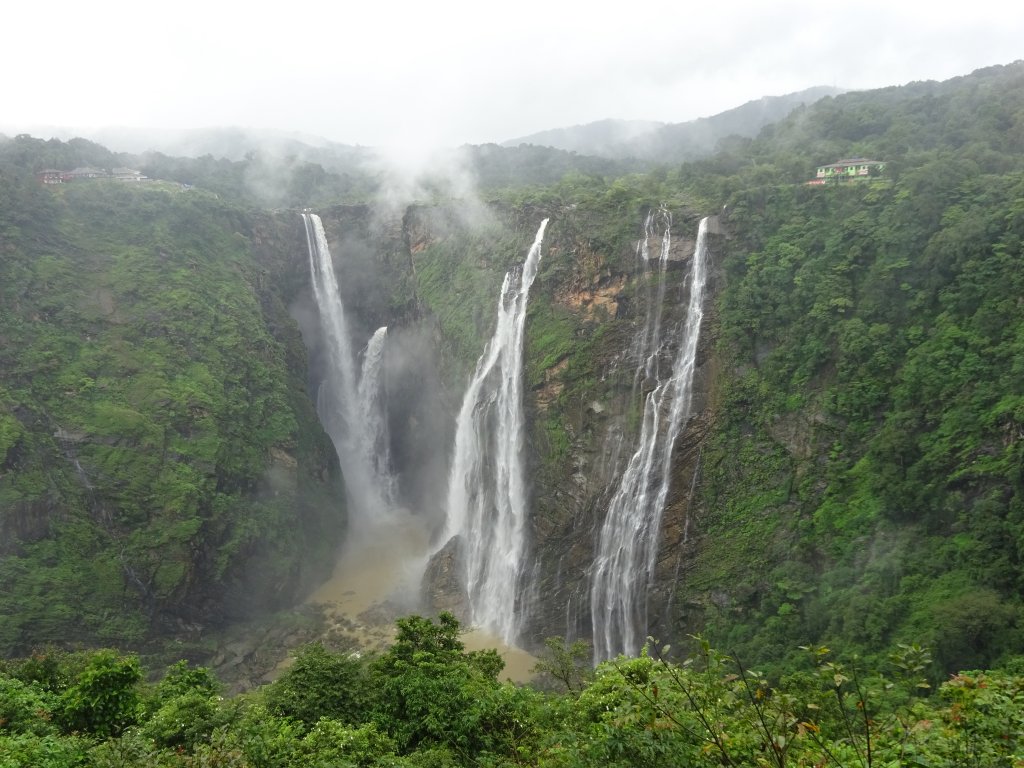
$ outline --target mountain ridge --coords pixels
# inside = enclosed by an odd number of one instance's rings
[[[669,161],[692,159],[713,152],[718,141],[732,134],[751,139],[765,126],[784,118],[795,109],[827,97],[845,93],[846,89],[827,86],[816,86],[780,96],[765,96],[717,114],[679,123],[651,121],[609,119],[563,128],[551,129],[502,142],[500,146],[509,147],[531,144],[619,159],[635,159]]]

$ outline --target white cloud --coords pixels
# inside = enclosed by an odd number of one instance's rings
[[[288,6],[193,0],[161,5],[105,0],[91,3],[60,1],[48,3],[16,3],[0,14],[8,33],[0,53],[5,85],[0,123],[9,129],[43,124],[185,128],[227,125],[302,131],[353,144],[426,144],[497,141],[538,130],[611,117],[679,121],[716,113],[750,99],[821,84],[868,88],[920,79],[942,79],[1018,57],[1024,9],[995,0],[979,0],[966,11],[961,4],[867,2],[730,2],[691,4],[658,0],[640,5],[527,0],[502,6],[465,2],[406,3],[393,0],[342,4],[321,0]]]

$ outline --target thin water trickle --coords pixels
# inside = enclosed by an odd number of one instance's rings
[[[703,308],[707,251],[707,218],[700,223],[690,274],[691,280],[686,317],[682,324],[679,345],[669,376],[661,376],[659,361],[662,350],[660,305],[664,300],[664,266],[655,298],[656,308],[649,305],[644,329],[639,330],[634,348],[639,354],[636,379],[644,378],[646,391],[640,433],[634,452],[620,478],[600,532],[591,580],[591,609],[595,662],[603,661],[621,653],[636,656],[647,634],[646,594],[653,574],[661,521],[669,489],[672,454],[677,437],[690,416],[692,386]],[[668,255],[671,219],[666,219],[660,259],[663,265]],[[650,238],[650,216],[645,224],[644,246],[637,249],[640,256],[646,256],[646,240]]]

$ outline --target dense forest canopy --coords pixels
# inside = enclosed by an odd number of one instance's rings
[[[467,652],[459,636],[459,623],[448,613],[435,622],[415,616],[399,620],[395,643],[372,660],[314,645],[302,649],[281,678],[257,692],[224,700],[217,679],[207,669],[182,662],[169,667],[157,682],[145,683],[138,659],[109,650],[72,654],[45,652],[0,666],[0,765],[7,766],[340,766],[630,766],[645,765],[744,766],[1009,765],[1021,755],[1023,677],[1002,672],[960,673],[942,684],[936,696],[928,697],[927,652],[916,646],[901,647],[884,670],[836,662],[825,648],[806,648],[806,665],[778,684],[700,641],[682,665],[651,654],[605,662],[594,671],[579,666],[579,649],[554,642],[538,666],[540,688],[499,682],[502,661],[494,651]]]
[[[732,193],[728,206],[737,241],[725,265],[729,287],[722,297],[722,348],[736,370],[723,389],[721,420],[708,470],[708,561],[719,560],[702,578],[728,578],[744,592],[752,621],[732,623],[721,613],[710,621],[734,647],[778,654],[796,637],[841,641],[866,653],[899,641],[928,643],[944,669],[991,664],[1019,653],[1024,461],[1021,361],[1022,319],[1020,269],[1024,231],[1024,69],[1013,64],[940,84],[928,83],[828,99],[785,120],[748,148],[760,163],[735,175],[775,173],[777,180],[798,181],[793,147],[800,147],[819,164],[839,156],[885,157],[888,171],[879,180],[822,188],[766,182]],[[779,564],[767,580],[750,580],[742,562],[751,557]]]
[[[75,642],[98,638],[137,643],[151,631],[153,623],[191,622],[230,591],[242,614],[251,588],[273,603],[296,582],[322,577],[344,528],[329,491],[338,489],[337,465],[305,394],[304,359],[282,302],[270,293],[253,258],[246,224],[237,210],[200,191],[182,191],[175,185],[129,186],[119,182],[69,183],[55,191],[43,188],[23,169],[2,168],[0,292],[0,473],[2,615],[0,643],[8,653],[41,642]],[[259,573],[248,571],[254,553],[262,552]],[[268,455],[279,456],[277,471],[268,466]]]

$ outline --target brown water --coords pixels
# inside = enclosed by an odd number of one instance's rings
[[[322,606],[327,617],[329,632],[349,638],[367,650],[383,650],[394,638],[394,619],[423,610],[419,602],[421,577],[430,553],[429,536],[422,524],[413,515],[405,515],[377,528],[355,533],[341,553],[331,578],[311,595],[308,602]],[[483,630],[472,629],[461,636],[467,650],[497,649],[507,664],[499,679],[526,682],[532,678],[531,670],[537,659],[520,648],[507,645]]]
[[[497,649],[505,662],[505,667],[499,676],[499,680],[509,680],[519,683],[529,682],[534,677],[532,670],[538,659],[519,647],[507,645],[493,635],[481,629],[471,629],[461,637],[467,650]]]

